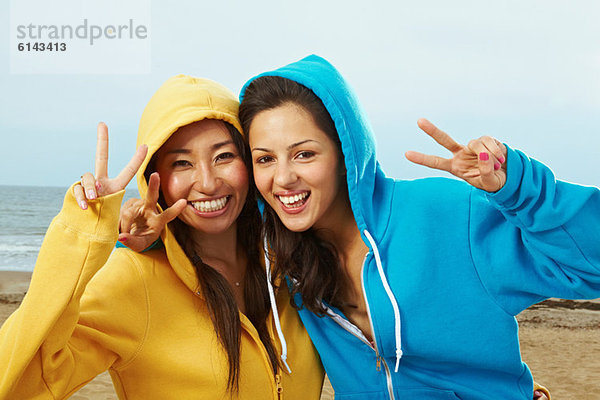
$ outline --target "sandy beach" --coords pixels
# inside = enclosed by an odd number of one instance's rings
[[[551,299],[530,308],[519,315],[520,329],[520,339],[523,358],[530,367],[537,381],[546,386],[551,390],[553,400],[583,399],[600,399],[600,299],[589,301],[572,301]],[[26,272],[0,271],[0,324],[19,306],[28,286],[31,274]],[[70,398],[78,400],[112,400],[117,399],[108,373],[103,373]],[[326,400],[333,399],[333,392],[326,382],[321,399]]]

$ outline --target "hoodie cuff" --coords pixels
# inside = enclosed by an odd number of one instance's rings
[[[507,151],[507,169],[506,173],[507,177],[504,186],[496,192],[491,192],[483,191],[490,202],[497,204],[503,208],[510,208],[511,204],[515,204],[515,196],[517,196],[522,184],[524,172],[524,161],[527,157],[522,153],[511,148],[505,144]]]
[[[84,235],[95,238],[96,240],[107,241],[115,240],[118,236],[118,230],[119,212],[125,189],[106,196],[102,196],[95,200],[88,200],[88,209],[82,210],[79,206],[74,195],[74,186],[81,182],[76,182],[67,190],[61,211],[56,218],[56,222],[67,227],[72,230]]]

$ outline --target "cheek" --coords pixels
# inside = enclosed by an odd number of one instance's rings
[[[265,199],[267,199],[267,195],[270,191],[270,185],[269,183],[272,179],[272,175],[268,168],[259,168],[254,168],[254,178],[255,184],[258,190]]]
[[[160,184],[161,190],[168,206],[170,206],[178,200],[185,197],[185,182],[184,184],[185,179],[180,175],[169,174],[167,173],[161,175],[159,171],[161,181]]]
[[[243,162],[241,162],[232,164],[230,168],[228,168],[226,172],[227,176],[227,180],[229,181],[231,186],[237,190],[246,194],[248,190],[249,181],[248,172]]]
[[[340,184],[343,177],[338,173],[339,169],[334,166],[330,163],[324,163],[319,165],[314,165],[314,168],[311,168],[310,171],[306,171],[306,180],[312,187],[320,192],[320,197],[326,201],[330,201],[336,197],[340,188]]]

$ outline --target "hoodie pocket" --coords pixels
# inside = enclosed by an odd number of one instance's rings
[[[395,399],[398,400],[412,399],[419,400],[455,400],[460,399],[453,391],[427,388],[415,388],[413,389],[397,389],[394,391]],[[387,390],[373,392],[349,393],[348,394],[336,393],[334,398],[337,400],[389,400],[389,395]]]

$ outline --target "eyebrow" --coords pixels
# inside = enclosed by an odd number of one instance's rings
[[[214,144],[210,146],[211,151],[215,151],[222,147],[227,146],[225,145],[233,144],[233,140],[227,140],[225,141],[219,142]],[[177,148],[175,149],[168,150],[166,154],[190,154],[192,150],[185,148]]]
[[[191,150],[182,148],[183,149],[172,149],[166,152],[168,153],[165,154],[190,154],[191,152]]]
[[[232,144],[233,144],[233,140],[229,139],[231,140],[228,140],[216,143],[212,145],[211,146],[211,150],[215,151],[216,150],[227,145]]]
[[[288,151],[292,149],[308,142],[313,142],[317,143],[317,142],[311,139],[308,139],[306,140],[294,143],[288,146],[286,149]],[[254,150],[266,152],[271,152],[272,150],[265,148],[261,148],[255,147],[257,148],[254,148],[250,151],[256,151]]]

